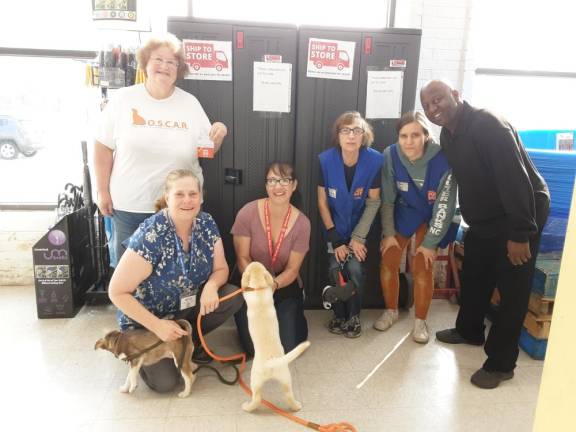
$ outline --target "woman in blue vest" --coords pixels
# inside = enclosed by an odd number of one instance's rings
[[[382,228],[380,277],[386,308],[383,314],[374,324],[374,328],[383,332],[391,327],[398,318],[399,270],[402,255],[411,237],[415,234],[415,242],[416,252],[410,266],[414,281],[415,319],[412,335],[414,340],[419,343],[427,343],[429,338],[426,320],[433,293],[433,267],[436,257],[436,248],[446,247],[455,237],[457,225],[452,225],[455,209],[457,187],[453,178],[451,170],[439,145],[431,139],[428,124],[422,113],[406,112],[397,123],[398,143],[387,147],[384,151],[385,162],[382,172],[382,204],[381,208]]]
[[[319,155],[320,165],[320,176],[318,188],[318,203],[320,215],[325,229],[328,251],[330,258],[329,271],[332,276],[335,270],[342,269],[355,286],[355,293],[347,301],[333,303],[334,318],[326,325],[330,332],[353,338],[360,336],[361,330],[360,314],[365,281],[365,272],[363,263],[367,257],[366,237],[380,205],[380,189],[383,155],[370,148],[374,138],[372,128],[364,118],[356,111],[349,111],[339,116],[332,128],[332,147]]]

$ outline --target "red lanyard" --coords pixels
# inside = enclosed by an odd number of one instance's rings
[[[282,243],[286,232],[291,213],[291,206],[290,204],[282,225],[281,230],[278,237],[275,250],[273,252],[272,239],[271,227],[270,218],[269,201],[270,200],[266,199],[264,205],[264,209],[266,232],[267,236],[269,253],[271,258],[271,267],[272,271],[278,255]]]

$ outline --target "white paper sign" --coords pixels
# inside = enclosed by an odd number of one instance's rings
[[[288,113],[291,111],[291,84],[292,64],[288,63],[276,63],[254,62],[253,87],[253,111],[277,112]]]
[[[355,42],[333,40],[310,38],[309,40],[307,68],[307,77],[318,78],[346,80],[352,80],[353,72],[353,65],[355,49]]]
[[[367,71],[366,118],[374,119],[379,118],[392,119],[401,117],[402,103],[403,79],[404,71]]]
[[[231,41],[185,40],[182,42],[188,70],[184,78],[186,79],[227,81],[232,81],[232,56]]]

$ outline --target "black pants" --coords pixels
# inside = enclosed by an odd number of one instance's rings
[[[162,393],[173,391],[178,386],[181,381],[181,375],[174,363],[174,360],[166,358],[153,365],[142,367],[139,374],[150,389]],[[202,327],[202,333],[205,335],[218,327],[239,310],[241,306],[244,302],[241,294],[219,304],[218,308],[213,312],[204,316],[201,323]],[[198,346],[199,340],[196,324],[197,317],[199,312],[200,303],[198,296],[196,305],[187,316],[177,317],[186,319],[191,323],[193,330],[192,338],[195,346]],[[222,297],[235,291],[239,288],[230,284],[225,284],[218,292],[219,296]]]
[[[306,319],[303,313],[304,309],[302,296],[298,297],[279,298],[275,296],[274,302],[278,320],[281,343],[286,354],[302,342],[306,341],[308,337],[308,328]],[[235,319],[240,339],[241,344],[248,357],[254,357],[254,346],[249,332],[247,314],[247,307],[245,302],[235,316]]]
[[[541,233],[547,218],[549,209],[549,201],[542,198],[537,204],[537,212],[538,233],[530,238],[530,249],[532,258],[522,266],[512,266],[507,256],[507,238],[504,236],[492,238],[481,238],[474,234],[473,230],[469,231],[464,241],[465,250],[463,267],[461,297],[461,304],[456,323],[456,330],[469,341],[485,342],[485,329],[484,320],[489,307],[492,294],[495,287],[499,290],[501,298],[499,308],[493,320],[484,348],[488,357],[483,366],[485,370],[506,372],[511,371],[516,367],[516,361],[519,353],[518,344],[521,330],[528,306]]]

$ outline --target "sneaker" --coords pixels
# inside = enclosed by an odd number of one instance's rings
[[[328,331],[334,334],[343,334],[344,332],[343,325],[345,324],[345,320],[342,318],[333,317],[326,325]]]
[[[398,319],[398,309],[385,309],[382,315],[374,322],[373,327],[377,330],[381,331],[385,331],[391,327]]]
[[[514,376],[514,371],[507,372],[493,371],[488,371],[482,368],[473,374],[471,378],[471,382],[475,385],[480,388],[487,389],[492,389],[498,387],[501,381],[512,379]]]
[[[452,329],[448,329],[436,332],[436,338],[441,342],[452,344],[467,344],[479,346],[483,345],[484,341],[479,342],[473,341],[466,339],[462,336],[460,334],[455,328],[450,328]]]
[[[414,322],[414,326],[412,334],[414,341],[418,343],[424,344],[428,343],[429,339],[428,327],[426,321],[418,318],[416,318]]]
[[[358,315],[351,317],[342,327],[344,331],[345,336],[349,338],[356,338],[360,336],[362,331],[361,323]]]
[[[195,347],[193,353],[192,357],[192,361],[197,364],[208,364],[212,362],[213,358],[206,352],[201,344],[199,344],[199,345]]]

